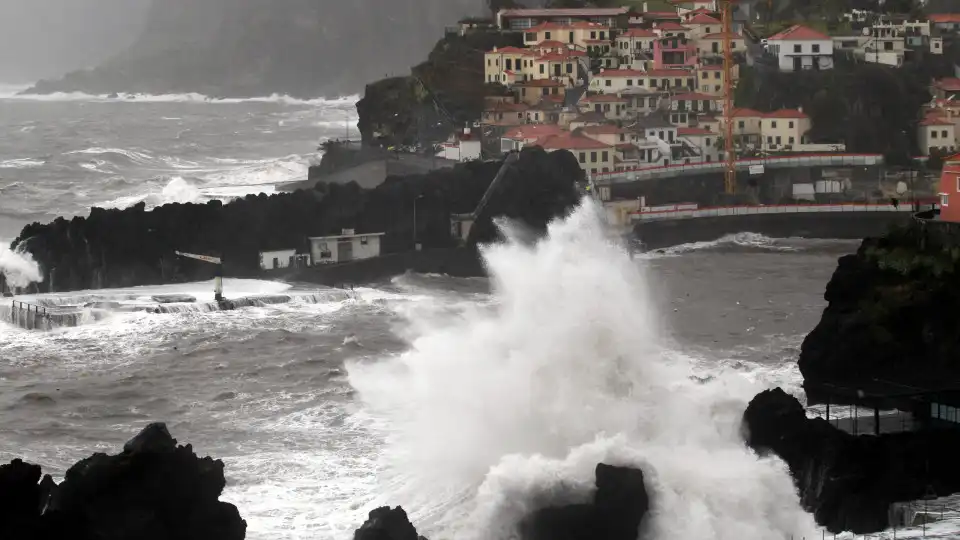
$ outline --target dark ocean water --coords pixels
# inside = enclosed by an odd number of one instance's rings
[[[260,540],[346,539],[374,504],[403,504],[431,538],[500,538],[531,500],[549,500],[559,492],[558,478],[569,488],[586,485],[598,459],[643,465],[659,498],[653,524],[658,538],[756,539],[819,536],[798,506],[783,467],[748,453],[739,441],[739,413],[757,390],[779,385],[798,392],[800,380],[795,364],[801,339],[817,322],[824,305],[821,295],[839,256],[855,249],[856,242],[771,239],[748,233],[633,259],[605,242],[596,222],[582,209],[535,249],[513,245],[490,254],[495,280],[410,275],[348,293],[312,290],[304,285],[226,279],[227,296],[300,290],[301,301],[229,312],[121,313],[77,327],[38,334],[0,325],[0,462],[22,456],[57,476],[94,451],[115,452],[148,421],[166,421],[176,438],[226,462],[228,485],[224,498],[237,504],[249,524],[249,538]],[[92,205],[123,207],[144,200],[151,206],[174,200],[199,200],[270,191],[277,182],[301,179],[319,138],[340,136],[351,102],[253,102],[212,104],[181,96],[148,103],[61,96],[49,102],[0,99],[0,238],[13,238],[26,221],[87,213]],[[210,282],[124,291],[90,291],[47,298],[64,303],[92,296],[108,298],[170,291],[212,297]]]

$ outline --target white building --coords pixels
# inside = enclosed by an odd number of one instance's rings
[[[265,251],[260,252],[260,266],[261,270],[271,270],[287,268],[295,265],[298,257],[296,249],[287,249],[283,250]]]
[[[813,69],[825,70],[833,68],[833,53],[834,43],[830,36],[801,25],[795,25],[768,38],[767,39],[767,51],[778,58],[778,63],[780,71],[797,71]]]
[[[441,144],[440,151],[436,156],[441,158],[463,162],[481,159],[481,143],[479,135],[472,133],[471,129],[467,127],[453,136],[451,141]]]
[[[314,265],[323,264],[341,263],[356,260],[372,258],[380,256],[381,248],[381,238],[386,233],[377,233],[355,234],[354,229],[344,229],[341,235],[335,236],[313,237],[309,238],[312,261]]]

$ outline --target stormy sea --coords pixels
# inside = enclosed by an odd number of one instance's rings
[[[551,226],[548,237],[533,246],[515,238],[511,224],[504,224],[505,243],[485,248],[490,280],[412,274],[348,291],[322,290],[302,284],[226,279],[227,295],[290,294],[290,303],[220,312],[118,313],[75,327],[37,333],[0,324],[0,463],[20,456],[59,476],[72,464],[96,451],[114,452],[148,421],[165,421],[176,438],[226,462],[226,500],[237,504],[254,540],[346,539],[379,504],[403,505],[422,533],[433,539],[506,539],[519,518],[536,506],[586,493],[598,461],[642,466],[654,499],[649,525],[654,538],[731,540],[820,538],[822,533],[802,509],[783,463],[755,456],[741,442],[740,419],[747,402],[760,390],[778,385],[799,395],[798,347],[820,318],[823,291],[839,256],[855,249],[856,242],[768,238],[749,233],[633,256],[608,235],[597,209],[589,202]],[[354,122],[353,99],[303,102],[280,98],[212,102],[200,96],[54,96],[28,99],[0,97],[0,237],[8,243],[25,223],[84,214],[92,208],[209,200],[272,192],[282,182],[302,180],[320,139],[342,137]],[[202,301],[213,298],[211,282],[48,295],[46,302],[69,304],[85,298],[122,300],[160,293],[189,293]],[[31,262],[3,248],[0,265],[7,276],[30,280]],[[947,534],[949,521],[928,528],[924,534]],[[920,537],[921,531],[900,530],[898,538]]]

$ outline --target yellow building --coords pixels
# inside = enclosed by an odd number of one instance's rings
[[[517,94],[520,101],[529,105],[537,105],[543,98],[552,97],[558,97],[562,100],[566,92],[566,83],[551,79],[536,79],[518,83],[514,85],[514,90]]]
[[[546,23],[524,30],[524,46],[534,46],[544,41],[559,41],[572,48],[579,50],[586,50],[589,41],[612,41],[611,27],[593,22],[574,21],[569,24]]]
[[[484,83],[498,83],[506,85],[528,80],[533,68],[533,64],[536,53],[530,50],[514,47],[495,48],[491,51],[486,52],[484,60]]]
[[[812,126],[810,118],[802,110],[790,109],[783,109],[764,114],[761,120],[761,129],[762,149],[769,151],[777,151],[792,150],[797,145],[807,143],[806,134]]]
[[[739,148],[759,148],[761,132],[761,123],[766,114],[761,112],[746,108],[735,108],[732,114],[733,120],[733,130],[736,146]]]
[[[697,82],[697,91],[704,94],[719,96],[723,96],[724,82],[724,73],[722,65],[701,65],[697,70],[696,80]]]
[[[532,71],[527,80],[553,79],[564,83],[568,87],[572,87],[577,85],[579,72],[578,67],[581,58],[585,57],[586,53],[580,51],[568,50],[562,53],[550,53],[534,57]]]
[[[613,120],[622,119],[629,116],[628,109],[629,99],[615,94],[595,94],[582,97],[579,103],[580,110],[583,112],[591,112],[601,113],[607,118]]]
[[[614,145],[610,145],[577,133],[565,132],[557,135],[549,135],[535,142],[534,145],[539,146],[548,152],[560,150],[568,150],[575,156],[582,169],[587,173],[594,174],[610,172],[614,170],[614,160],[616,152]]]
[[[704,34],[695,39],[696,50],[699,57],[721,57],[724,53],[724,34],[720,32]],[[731,39],[733,52],[746,52],[745,42],[742,36],[738,34],[734,34]]]
[[[953,152],[957,146],[956,141],[956,125],[952,122],[941,113],[936,112],[929,115],[918,124],[918,145],[923,155],[930,155],[932,149],[942,149],[948,152]]]

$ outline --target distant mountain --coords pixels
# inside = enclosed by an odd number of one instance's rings
[[[141,37],[130,47],[94,69],[72,72],[58,80],[41,81],[28,93],[79,92],[102,94],[120,92],[161,94],[195,92],[218,97],[250,97],[277,93],[301,97],[328,96],[359,92],[367,82],[392,74],[408,73],[408,67],[419,62],[441,36],[445,26],[454,24],[460,17],[482,14],[486,6],[483,0],[154,0]]]

